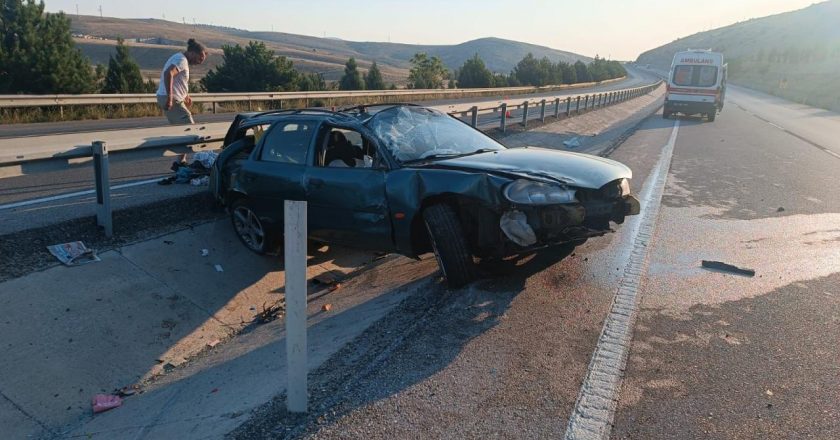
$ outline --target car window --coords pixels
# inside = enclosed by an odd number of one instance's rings
[[[305,164],[310,143],[314,132],[315,122],[308,121],[304,122],[300,121],[288,122],[289,121],[282,121],[277,123],[264,135],[265,139],[261,154],[261,160],[275,162],[298,164]]]
[[[357,131],[343,128],[326,126],[323,131],[322,139],[319,143],[319,150],[316,162],[317,166],[337,168],[373,168],[377,162],[376,147]]]
[[[717,67],[713,66],[687,65],[677,65],[674,69],[673,81],[675,85],[681,86],[710,87],[715,85],[717,80]]]

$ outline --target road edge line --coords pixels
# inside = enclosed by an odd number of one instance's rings
[[[631,233],[633,238],[632,252],[626,264],[608,316],[605,321],[568,423],[564,438],[568,440],[605,439],[610,436],[633,333],[633,328],[638,310],[639,293],[649,251],[649,245],[652,239],[681,121],[676,120],[667,144],[663,147],[658,163],[648,178],[642,196],[643,210]]]

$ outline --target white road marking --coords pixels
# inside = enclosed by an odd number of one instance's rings
[[[772,122],[768,122],[770,121],[766,122],[770,125],[783,131],[785,131],[787,130],[783,127]]]
[[[28,200],[2,205],[0,205],[0,210],[10,209],[42,203],[88,195],[95,194],[95,189],[88,190],[64,194],[42,198]],[[131,187],[144,185],[158,182],[160,178],[135,182],[113,186],[111,186],[111,190],[116,190]]]
[[[634,220],[630,233],[633,241],[632,252],[627,262],[609,314],[605,322],[574,408],[570,417],[565,436],[566,440],[608,439],[610,434],[633,333],[633,327],[637,313],[640,287],[646,268],[649,245],[652,239],[663,193],[680,124],[678,119],[674,124],[668,143],[663,148],[659,161],[647,180],[642,196],[642,214]]]

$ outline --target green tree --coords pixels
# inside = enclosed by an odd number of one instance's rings
[[[565,84],[573,84],[577,83],[577,73],[574,65],[566,63],[562,63],[562,82]]]
[[[592,80],[590,73],[586,64],[579,60],[574,64],[576,79],[576,83],[582,83],[591,82]]]
[[[238,44],[234,46],[228,45],[223,46],[223,61],[215,70],[211,70],[200,82],[208,92],[252,92],[285,91],[294,90],[298,84],[298,72],[294,69],[292,61],[288,60],[283,56],[277,56],[261,42],[250,41],[247,46],[243,47]]]
[[[150,90],[150,84],[143,81],[139,66],[130,55],[128,46],[125,46],[123,38],[117,38],[116,56],[109,56],[109,62],[102,89],[102,93],[137,93],[154,92],[154,90]]]
[[[70,20],[62,13],[44,13],[44,3],[31,0],[0,0],[0,93],[18,93],[49,94],[68,93],[72,94],[93,92],[95,88],[92,68],[89,62],[74,45],[70,32]]]
[[[449,73],[443,64],[442,60],[436,56],[430,57],[425,53],[420,52],[415,54],[410,61],[412,66],[410,70],[409,77],[408,87],[414,89],[434,89],[443,88],[445,80],[449,79]]]
[[[368,90],[384,90],[386,87],[380,70],[378,67],[376,62],[374,61],[366,75],[364,76],[365,88]]]
[[[326,82],[321,74],[315,73],[301,73],[298,77],[297,86],[296,88],[301,91],[320,91],[327,90]]]
[[[346,63],[343,75],[339,82],[339,90],[364,90],[365,84],[357,67],[357,62],[352,56]]]
[[[473,57],[465,61],[461,68],[458,70],[457,79],[459,88],[486,88],[493,87],[494,83],[493,74],[487,69],[485,64],[476,52]]]

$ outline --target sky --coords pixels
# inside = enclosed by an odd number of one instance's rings
[[[63,11],[69,14],[98,15],[100,6],[104,16],[124,18],[154,18],[219,25],[257,31],[274,31],[358,41],[378,41],[415,44],[455,44],[483,37],[497,37],[530,43],[590,56],[598,55],[621,60],[634,60],[640,53],[689,35],[746,20],[803,8],[816,0],[450,0],[424,0],[420,1],[374,0],[339,1],[335,0],[248,0],[244,2],[225,0],[144,0],[139,1],[91,0],[44,0],[49,12]]]

